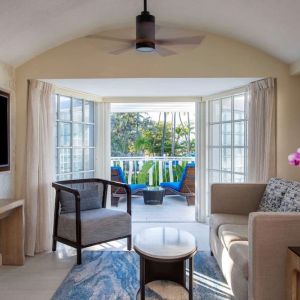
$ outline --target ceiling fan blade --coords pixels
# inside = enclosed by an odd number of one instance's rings
[[[187,45],[200,44],[204,38],[204,36],[192,36],[190,37],[184,37],[165,39],[160,39],[156,40],[156,43],[159,45],[182,45],[186,44]]]
[[[87,38],[96,39],[100,39],[104,40],[120,42],[128,43],[132,43],[136,41],[135,40],[122,38],[113,37],[100,35],[89,35],[85,37]]]
[[[122,54],[128,51],[133,49],[133,45],[131,44],[129,46],[119,49],[108,52],[111,54],[116,55]]]
[[[161,56],[168,56],[174,55],[178,54],[174,51],[160,46],[159,46],[157,44],[155,49],[157,53]]]

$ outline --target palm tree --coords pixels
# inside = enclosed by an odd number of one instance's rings
[[[167,118],[167,114],[168,113],[164,112],[163,130],[162,140],[161,151],[161,156],[164,156],[164,152],[166,136],[166,128]]]

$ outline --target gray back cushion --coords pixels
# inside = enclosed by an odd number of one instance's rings
[[[258,211],[269,212],[274,212],[278,211],[285,195],[292,182],[284,179],[278,178],[271,178],[268,182],[265,192],[262,199],[261,200]]]
[[[281,205],[279,209],[280,212],[300,212],[300,183],[294,182],[288,189],[282,201]]]
[[[102,199],[100,199],[100,194],[98,190],[97,186],[91,187],[91,185],[88,189],[84,189],[79,191],[80,195],[80,210],[83,211],[88,210],[97,209],[101,208],[102,204]],[[61,209],[60,213],[62,214],[67,213],[73,213],[76,211],[75,204],[75,196],[69,192],[61,191],[60,198]]]

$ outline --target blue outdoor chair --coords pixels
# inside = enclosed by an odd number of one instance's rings
[[[120,166],[113,166],[115,167],[111,167],[111,180],[114,181],[124,183],[126,184],[126,180],[124,174],[124,173]],[[114,206],[118,206],[118,201],[119,203],[120,198],[126,196],[126,191],[122,188],[117,188],[112,186],[112,205]],[[129,186],[131,190],[131,195],[136,195],[141,194],[141,192],[148,186],[145,184],[130,184]]]
[[[165,189],[166,196],[167,195],[180,195],[186,197],[187,203],[189,205],[194,205],[195,203],[195,164],[191,163],[185,166],[183,173],[179,182],[166,182],[160,183],[160,186]]]

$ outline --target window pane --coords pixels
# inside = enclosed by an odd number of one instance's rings
[[[231,123],[225,123],[223,124],[222,125],[222,145],[225,146],[230,146],[231,144],[232,137],[231,134],[232,134],[231,131]]]
[[[65,175],[61,175],[57,176],[57,180],[70,180],[71,178],[71,174],[67,174]]]
[[[94,149],[85,149],[84,152],[84,158],[85,170],[94,170]]]
[[[84,134],[85,144],[86,147],[93,147],[94,145],[94,125],[85,125],[85,129],[83,130],[85,130]]]
[[[222,151],[222,170],[227,171],[231,171],[231,159],[232,161],[231,149],[229,148],[223,148]]]
[[[73,116],[73,121],[78,122],[83,122],[83,101],[79,99],[73,99],[73,113],[72,118]]]
[[[231,173],[228,173],[222,172],[222,182],[227,183],[228,183],[232,182],[231,175]]]
[[[220,172],[216,171],[210,171],[209,174],[209,182],[210,184],[215,183],[219,183],[220,181]]]
[[[220,165],[220,148],[211,148],[210,151],[209,164],[209,168],[212,169],[219,170],[221,166]]]
[[[83,146],[83,125],[81,124],[73,124],[73,146]]]
[[[83,149],[73,149],[73,172],[83,171],[84,167],[83,166]]]
[[[234,174],[234,182],[241,183],[243,183],[245,180],[245,176],[243,175],[238,174]]]
[[[85,101],[85,122],[90,123],[94,123],[94,102],[90,101]]]
[[[70,97],[60,96],[59,107],[59,119],[62,120],[70,121],[71,119],[71,99]]]
[[[241,119],[245,119],[245,96],[243,93],[242,95],[238,95],[234,97],[234,119],[237,120]]]
[[[58,149],[59,161],[59,167],[58,169],[59,173],[67,173],[71,172],[71,149]]]
[[[72,179],[83,179],[84,177],[84,173],[82,172],[77,172],[72,174]]]
[[[210,122],[220,122],[220,102],[222,101],[218,100],[213,100],[215,101],[210,101]]]
[[[226,98],[222,99],[222,121],[230,121],[232,118],[232,113],[231,102],[231,98]]]
[[[244,161],[245,153],[244,148],[235,148],[234,151],[234,172],[244,173],[245,172],[245,168],[244,164],[245,160]]]
[[[219,124],[215,124],[210,126],[211,127],[210,130],[210,142],[211,146],[220,146],[220,126]]]
[[[72,146],[71,145],[71,124],[69,123],[59,122],[59,135],[58,139],[59,143],[59,146],[64,147]]]
[[[244,146],[245,138],[245,131],[244,133],[245,127],[245,123],[243,122],[234,122],[234,145],[237,146]]]
[[[85,172],[84,174],[84,178],[94,178],[95,176],[94,177],[94,172],[92,171],[90,172]]]

